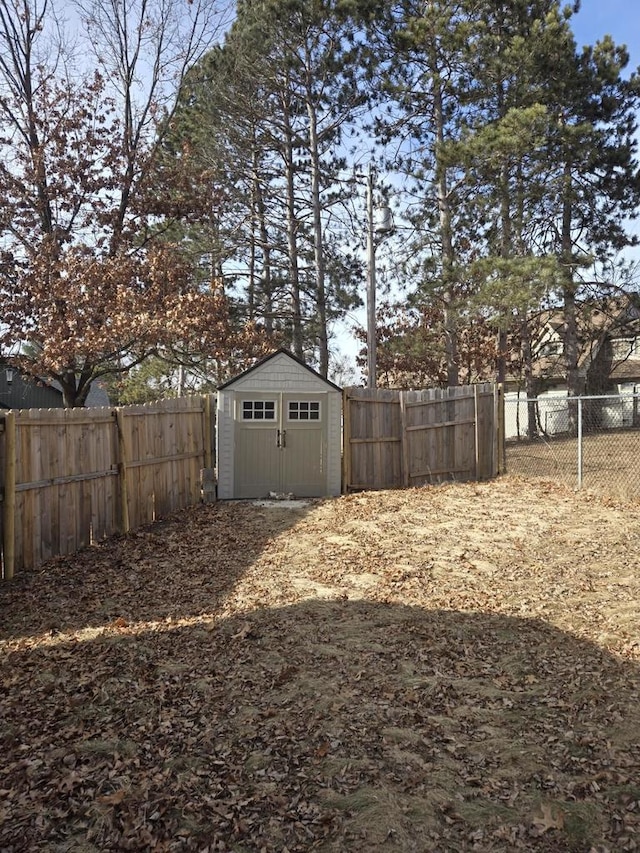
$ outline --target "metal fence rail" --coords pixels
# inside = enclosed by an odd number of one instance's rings
[[[504,412],[506,469],[510,473],[556,480],[578,489],[585,488],[627,500],[640,498],[640,394],[605,395],[570,398],[565,395],[551,394],[532,399],[507,393]]]

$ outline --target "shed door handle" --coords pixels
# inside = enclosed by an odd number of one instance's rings
[[[277,430],[277,441],[276,446],[279,448],[286,448],[286,430]]]

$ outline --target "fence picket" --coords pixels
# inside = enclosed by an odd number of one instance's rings
[[[9,580],[14,577],[16,545],[16,527],[15,523],[16,513],[16,438],[15,412],[9,411],[4,417],[4,437],[5,451],[3,529],[3,578]]]
[[[121,509],[121,529],[123,533],[128,533],[131,528],[130,522],[129,507],[127,466],[129,459],[127,444],[123,410],[119,408],[116,412],[116,420],[118,436],[118,463]]]

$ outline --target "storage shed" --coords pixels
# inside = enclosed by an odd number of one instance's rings
[[[280,494],[292,493],[296,497],[337,496],[341,490],[341,418],[342,396],[340,388],[322,377],[286,350],[278,350],[238,376],[220,386],[218,390],[217,415],[217,457],[218,499],[266,498],[272,492]]]

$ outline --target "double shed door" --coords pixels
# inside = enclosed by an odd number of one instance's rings
[[[297,497],[324,496],[327,489],[327,395],[317,394],[279,393],[245,393],[236,395],[235,408],[234,494],[238,498],[266,498],[270,492],[292,493]]]

